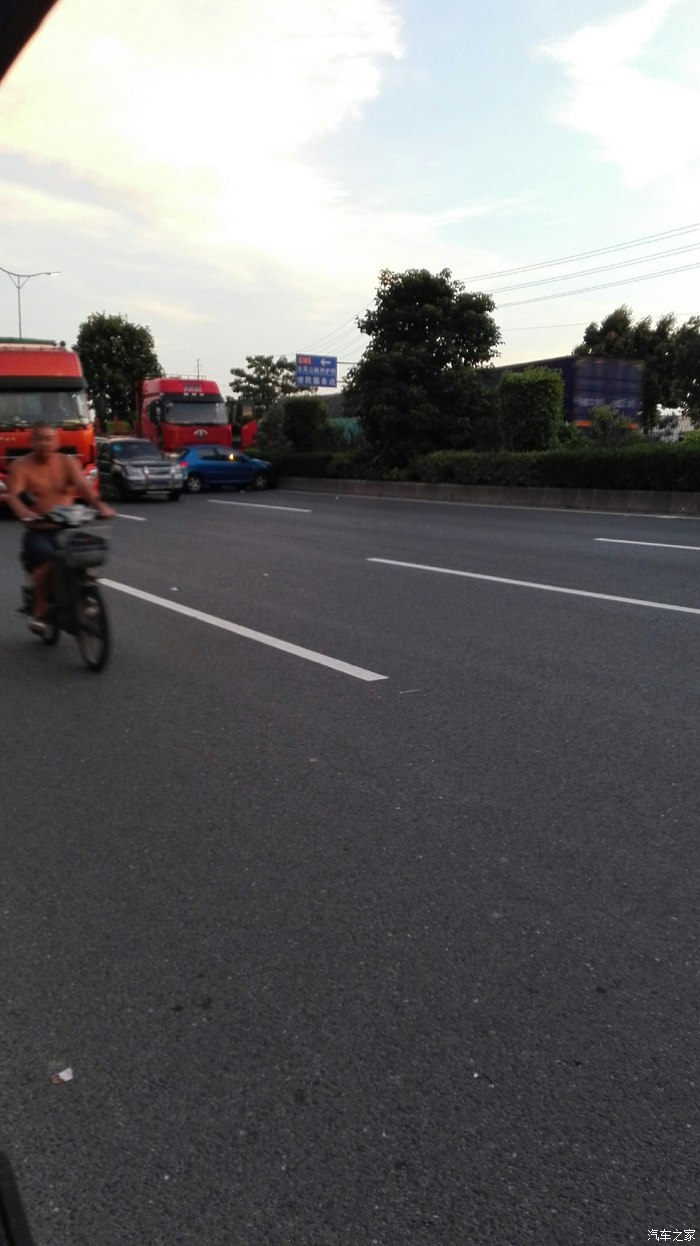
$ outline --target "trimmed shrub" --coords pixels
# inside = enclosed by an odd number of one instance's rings
[[[564,448],[543,452],[488,454],[469,452],[437,452],[416,460],[417,478],[424,481],[469,484],[624,490],[700,491],[700,447],[639,443],[627,447],[607,450],[588,447]]]
[[[545,450],[556,445],[558,429],[562,420],[563,398],[563,379],[561,373],[551,368],[529,368],[522,372],[507,372],[503,374],[498,388],[500,407],[500,427],[504,448],[515,451]]]
[[[588,445],[559,448],[544,452],[487,452],[443,450],[416,457],[406,468],[387,467],[369,459],[366,453],[321,450],[304,454],[281,453],[273,457],[278,476],[379,480],[414,480],[422,482],[517,487],[548,487],[578,489],[647,490],[700,492],[700,446],[684,443],[668,445],[640,441],[627,446],[614,449],[597,449]]]

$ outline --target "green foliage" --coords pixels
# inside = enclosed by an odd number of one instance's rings
[[[491,313],[495,305],[488,295],[466,292],[462,283],[452,278],[448,268],[435,275],[426,270],[411,269],[403,273],[381,272],[374,307],[358,320],[358,328],[372,339],[359,362],[350,373],[345,390],[344,411],[359,420],[368,447],[379,462],[402,468],[418,453],[437,448],[463,445],[469,434],[469,418],[483,406],[483,388],[474,368],[493,357],[501,337]]]
[[[700,491],[700,448],[694,446],[650,444],[640,441],[636,444],[615,449],[597,449],[593,447],[565,448],[543,452],[487,454],[468,452],[446,452],[421,457],[415,462],[416,476],[423,481],[483,485],[623,490]]]
[[[685,410],[695,425],[700,425],[700,317],[694,316],[678,329],[675,336],[675,345],[676,349],[674,378],[675,386],[675,401]]]
[[[295,364],[282,355],[276,359],[272,356],[257,355],[246,357],[247,368],[231,368],[233,379],[230,385],[235,397],[240,401],[252,404],[256,418],[260,417],[271,408],[274,403],[284,396],[299,392],[295,380]]]
[[[583,444],[587,444],[586,439],[581,431],[574,423],[564,420],[562,420],[557,429],[557,444],[560,446],[579,446]]]
[[[538,461],[542,456],[532,452],[465,452],[443,451],[419,457],[415,463],[416,475],[419,480],[428,483],[451,483],[467,485],[479,485],[520,486],[538,484]]]
[[[505,448],[516,451],[545,450],[556,445],[558,431],[562,421],[563,397],[563,379],[561,373],[555,370],[541,367],[527,369],[522,372],[504,372],[499,385],[500,417],[501,434]]]
[[[135,408],[137,383],[147,377],[162,376],[163,371],[156,354],[153,336],[147,327],[131,323],[125,316],[117,314],[109,315],[102,313],[92,313],[80,326],[74,349],[80,354],[91,400],[96,412],[98,426],[106,427],[107,421],[133,422]]]
[[[681,444],[685,446],[698,447],[700,448],[700,429],[696,429],[687,432],[683,435]]]
[[[370,464],[362,453],[318,451],[312,453],[279,455],[274,459],[278,476],[336,479],[416,480],[427,483],[544,488],[627,490],[700,491],[700,445],[689,443],[668,445],[640,442],[613,449],[600,449],[589,445],[538,452],[509,452],[439,451],[417,457],[409,467],[380,467],[375,460]]]
[[[692,317],[683,325],[676,328],[674,315],[669,313],[659,318],[655,325],[649,316],[635,322],[630,308],[623,305],[612,312],[599,323],[593,322],[585,330],[583,341],[574,348],[573,354],[603,356],[641,360],[645,363],[642,408],[642,428],[650,432],[657,423],[659,407],[672,408],[680,405],[695,421],[700,421],[700,318]]]
[[[318,397],[308,395],[289,399],[283,403],[284,413],[282,427],[283,434],[290,445],[295,451],[303,452],[326,448],[332,449],[340,445],[340,438],[329,423],[327,407],[324,401]]]
[[[278,454],[275,458],[275,466],[278,476],[295,476],[307,478],[332,478],[339,479],[362,478],[362,473],[358,468],[356,455],[349,451],[341,452],[329,450],[318,450],[314,452]]]
[[[291,452],[291,447],[284,433],[284,403],[280,401],[273,404],[257,422],[257,432],[256,441],[263,454],[285,454]]]
[[[611,406],[599,406],[591,410],[591,421],[589,431],[590,440],[594,445],[602,447],[613,447],[626,444],[639,438],[638,432],[630,426],[628,419],[617,412]]]

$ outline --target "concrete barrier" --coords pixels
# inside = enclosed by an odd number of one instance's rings
[[[278,481],[281,488],[330,494],[411,500],[447,502],[476,505],[567,509],[583,511],[606,511],[624,513],[700,516],[700,493],[664,491],[631,491],[491,486],[472,486],[452,484],[427,484],[415,482],[340,480],[312,478],[284,477]]]

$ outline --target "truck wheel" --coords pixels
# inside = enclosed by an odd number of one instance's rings
[[[176,502],[180,500],[182,490],[173,490],[168,493],[168,500],[172,502]]]

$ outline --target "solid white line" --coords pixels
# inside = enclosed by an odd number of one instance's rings
[[[682,550],[700,551],[700,546],[684,545],[665,543],[637,541],[607,538],[595,538],[596,541],[604,543],[611,543],[659,548],[677,549]]]
[[[387,677],[262,633],[154,595],[124,584],[100,578],[100,583],[110,588],[193,619],[307,660],[367,682],[383,680]]]
[[[281,505],[257,503],[250,503],[217,499],[208,499],[210,504],[215,504],[231,506],[242,506],[253,507],[257,509],[268,509],[284,511],[291,511],[299,513],[312,513],[311,509],[291,507]]]
[[[145,517],[127,514],[119,512],[116,515],[117,518],[136,521],[141,522],[146,522]]]
[[[393,566],[426,571],[477,580],[544,591],[649,608],[696,615],[700,615],[700,608],[691,607],[611,595],[533,582],[524,581],[427,565],[371,557],[368,561]]]

